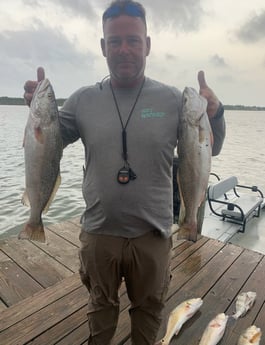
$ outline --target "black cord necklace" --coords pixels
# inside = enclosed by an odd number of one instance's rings
[[[117,178],[118,182],[122,184],[127,184],[130,180],[134,180],[137,176],[136,175],[130,166],[129,161],[128,163],[127,141],[127,134],[126,130],[133,113],[134,110],[142,91],[145,82],[145,78],[144,78],[141,85],[136,97],[135,101],[129,113],[127,120],[125,124],[123,123],[118,103],[110,80],[110,87],[113,97],[117,112],[117,113],[119,117],[122,129],[122,148],[123,150],[122,157],[124,161],[124,166],[118,171]]]

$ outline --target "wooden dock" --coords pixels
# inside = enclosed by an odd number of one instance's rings
[[[0,241],[0,345],[53,345],[80,345],[86,343],[89,333],[87,324],[86,307],[88,293],[81,283],[78,274],[78,248],[79,244],[78,237],[80,229],[77,219],[46,227],[48,242],[44,244],[27,241],[19,241],[15,237]],[[171,344],[186,345],[196,345],[209,321],[218,313],[224,312],[231,316],[235,309],[235,298],[242,291],[257,291],[257,299],[251,310],[243,317],[236,321],[229,319],[224,336],[219,345],[236,345],[239,335],[248,327],[253,324],[261,328],[264,334],[259,345],[265,345],[265,295],[264,291],[265,273],[265,258],[262,254],[233,245],[205,237],[201,237],[195,244],[185,241],[177,241],[174,235],[174,244],[172,264],[172,278],[165,310],[165,322],[159,334],[162,338],[168,313],[176,306],[184,300],[194,297],[203,297],[203,306],[182,328],[178,336],[172,338]],[[130,321],[128,313],[129,303],[124,285],[121,289],[121,307],[119,322],[114,341],[114,345],[123,344],[130,345]]]

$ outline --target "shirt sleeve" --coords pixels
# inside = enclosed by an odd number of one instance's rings
[[[62,107],[59,111],[59,116],[61,133],[64,147],[65,147],[69,144],[73,143],[79,139],[80,137],[79,129],[78,129],[76,117],[77,117],[78,105],[79,94],[80,94],[79,90],[78,90],[65,101]]]
[[[210,122],[213,134],[214,139],[214,143],[212,149],[212,156],[214,156],[218,155],[221,151],[225,137],[226,133],[226,125],[225,120],[223,114],[222,116],[210,118]]]

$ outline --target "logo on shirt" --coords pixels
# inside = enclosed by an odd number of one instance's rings
[[[141,117],[144,119],[153,118],[162,118],[166,116],[165,112],[156,112],[151,108],[144,108],[146,109],[142,109],[141,113]]]

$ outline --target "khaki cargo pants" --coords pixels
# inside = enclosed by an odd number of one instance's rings
[[[124,277],[128,296],[131,302],[131,307],[129,311],[131,320],[131,339],[133,345],[154,345],[161,322],[161,315],[169,285],[170,277],[170,264],[172,244],[172,238],[166,239],[162,237],[155,231],[140,237],[131,239],[105,235],[95,235],[82,231],[80,235],[81,246],[80,251],[80,275],[82,281],[89,291],[88,314],[88,319],[90,331],[88,345],[116,345],[111,340],[115,332],[119,315],[119,288]]]

